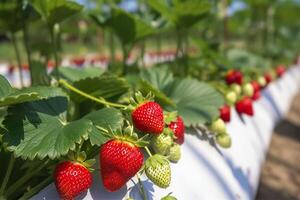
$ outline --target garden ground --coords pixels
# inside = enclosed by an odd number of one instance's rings
[[[280,121],[275,128],[267,158],[262,170],[262,174],[259,187],[258,192],[256,199],[259,200],[300,200],[300,91],[296,97],[295,97],[291,106],[290,110],[285,118]]]

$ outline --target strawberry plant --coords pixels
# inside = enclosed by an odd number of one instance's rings
[[[281,60],[275,58],[275,52],[270,60],[266,55],[255,53],[250,46],[244,50],[233,48],[229,49],[227,20],[231,17],[215,13],[220,7],[218,2],[192,0],[186,1],[162,1],[154,0],[140,3],[136,12],[128,12],[121,8],[118,1],[93,1],[92,6],[84,6],[70,0],[5,0],[0,2],[0,30],[12,43],[17,63],[20,84],[13,85],[14,66],[10,66],[8,73],[0,76],[0,199],[28,199],[54,181],[59,196],[63,199],[73,199],[90,188],[95,178],[101,179],[101,183],[107,191],[114,192],[125,188],[127,182],[134,178],[143,200],[148,200],[140,175],[144,175],[155,185],[161,188],[168,188],[172,181],[172,170],[184,155],[181,151],[181,145],[185,145],[185,132],[195,129],[201,132],[218,144],[217,148],[229,148],[232,144],[230,134],[226,128],[226,123],[230,123],[232,107],[240,114],[255,116],[254,104],[261,96],[262,90],[275,79],[282,77],[287,69],[284,65],[272,66]],[[109,40],[108,50],[112,58],[103,55],[89,59],[90,55],[72,57],[67,61],[62,42],[71,43],[89,31],[86,37],[81,39],[95,43],[108,34]],[[159,52],[146,52],[146,43],[152,48],[154,41]],[[161,199],[177,199],[169,194]],[[224,30],[218,31],[221,22]],[[253,4],[246,1],[251,9]],[[163,51],[164,44],[169,50]],[[93,41],[94,34],[98,38]],[[82,44],[78,49],[85,48]],[[95,159],[99,161],[96,166]]]

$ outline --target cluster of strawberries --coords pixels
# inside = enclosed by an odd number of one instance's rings
[[[100,172],[103,185],[107,190],[112,192],[118,190],[122,187],[134,176],[138,173],[144,172],[151,181],[156,185],[162,188],[169,187],[171,180],[171,170],[169,161],[176,162],[180,159],[181,154],[180,150],[180,146],[184,141],[184,123],[181,117],[175,112],[164,112],[160,105],[154,101],[138,98],[142,101],[135,102],[130,109],[130,116],[133,126],[130,125],[123,130],[121,134],[115,134],[105,143],[101,146],[99,152]],[[89,168],[92,164],[88,161],[84,161],[86,156],[75,156],[75,161],[66,161],[57,165],[54,174],[56,188],[62,199],[72,199],[88,189],[92,183],[92,176]],[[144,147],[149,156],[144,163],[144,156],[140,147]],[[150,142],[144,142],[142,141],[145,136],[151,137]],[[152,155],[151,150],[156,153]],[[140,138],[136,135],[143,135]],[[151,147],[150,151],[147,146]]]
[[[265,72],[263,76],[259,76],[255,79],[245,84],[243,80],[243,75],[240,71],[236,70],[230,70],[226,75],[225,79],[227,84],[232,90],[226,94],[225,99],[228,102],[219,109],[220,113],[220,118],[225,122],[230,122],[230,105],[235,105],[236,111],[240,114],[245,114],[250,116],[254,115],[253,105],[253,101],[258,100],[261,96],[261,90],[267,86],[268,84],[272,82],[274,76],[271,71]],[[285,72],[285,68],[282,64],[275,68],[276,77],[281,77]]]

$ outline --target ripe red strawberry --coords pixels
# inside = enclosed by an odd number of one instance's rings
[[[133,123],[136,128],[142,132],[155,134],[159,134],[163,132],[164,126],[164,120],[163,111],[160,105],[154,102],[150,101],[140,105],[131,113]]]
[[[86,167],[79,163],[75,162],[66,161],[57,165],[54,174],[54,178],[56,187],[59,194],[61,198],[65,200],[69,200],[73,199],[81,193],[85,191],[91,186],[92,182],[92,176],[90,172]]]
[[[276,72],[277,76],[280,77],[285,73],[285,67],[283,65],[279,65],[278,67],[277,65]]]
[[[264,77],[266,81],[266,85],[268,85],[271,81],[272,83],[272,79],[273,79],[271,74],[268,72],[267,71],[264,75]]]
[[[252,86],[254,90],[254,92],[255,92],[259,91],[261,87],[260,86],[258,82],[254,80],[252,81],[251,82]]]
[[[226,82],[229,86],[230,85],[234,83],[238,83],[237,84],[241,85],[243,81],[243,76],[241,72],[237,70],[231,70],[227,72],[226,77]]]
[[[239,84],[240,86],[242,84],[243,80],[243,76],[241,72],[239,71],[235,71],[235,83]]]
[[[225,104],[225,105],[222,106],[219,110],[220,114],[220,118],[225,122],[230,122],[231,116],[230,106],[229,106]]]
[[[233,84],[234,82],[235,84],[235,71],[233,70],[229,70],[226,74],[226,83],[229,85]]]
[[[261,93],[259,89],[258,91],[254,92],[253,96],[252,97],[253,100],[257,100],[261,97]]]
[[[128,181],[139,171],[143,164],[143,155],[139,148],[132,143],[116,139],[112,139],[102,145],[99,155],[101,173],[101,177],[103,182],[104,187],[109,191],[115,191],[121,188]]]
[[[174,133],[174,134],[176,137],[176,138],[175,142],[179,144],[183,144],[184,140],[184,136],[185,128],[184,123],[181,117],[179,115],[176,120],[176,121],[170,123],[168,126]]]
[[[253,109],[252,102],[251,98],[250,98],[246,96],[241,99],[241,100],[236,103],[236,109],[238,113],[242,114],[242,113],[246,114],[250,116],[253,116],[254,112]]]

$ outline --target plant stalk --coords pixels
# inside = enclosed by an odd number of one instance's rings
[[[8,166],[7,171],[3,180],[0,190],[0,197],[2,197],[5,190],[6,186],[8,182],[14,166],[15,158],[13,154],[12,152]]]
[[[148,198],[147,198],[145,190],[140,178],[139,174],[137,172],[137,176],[139,187],[140,185],[140,190],[143,200],[148,200]]]
[[[144,147],[147,153],[151,158],[152,154],[147,146]]]
[[[101,104],[108,106],[122,108],[126,108],[126,106],[125,105],[109,102],[105,101],[107,100],[97,98],[86,93],[76,88],[70,84],[66,81],[62,79],[58,81],[60,82],[59,83],[65,87],[76,93],[89,99]]]
[[[49,162],[44,162],[44,164],[40,165],[37,169],[31,170],[29,171],[28,169],[24,176],[17,180],[14,184],[9,187],[6,193],[7,196],[9,196],[16,191],[23,185],[31,178],[35,175],[39,173],[41,169],[42,170],[48,163]]]
[[[127,60],[128,56],[128,52],[125,45],[123,44],[122,45],[123,60],[123,70],[122,74],[125,75],[126,75],[128,71]]]
[[[11,37],[14,49],[16,56],[18,67],[19,72],[19,76],[21,87],[24,87],[24,82],[23,75],[22,64],[21,62],[19,49],[17,45],[16,36],[15,38],[15,33],[12,32],[11,35]]]
[[[30,198],[32,196],[38,192],[42,189],[52,181],[52,177],[50,176],[43,181],[34,187],[23,195],[19,200],[26,200]]]
[[[51,40],[52,48],[55,61],[55,67],[56,77],[58,81],[60,77],[59,73],[59,69],[58,67],[60,66],[58,64],[59,60],[58,62],[57,47],[55,37],[54,26],[52,25],[47,26],[49,27],[49,31]]]
[[[32,65],[31,50],[29,44],[29,39],[28,30],[27,26],[25,22],[23,22],[23,39],[26,52],[27,57],[27,61],[29,66],[30,77],[31,83],[33,82],[33,78]]]

